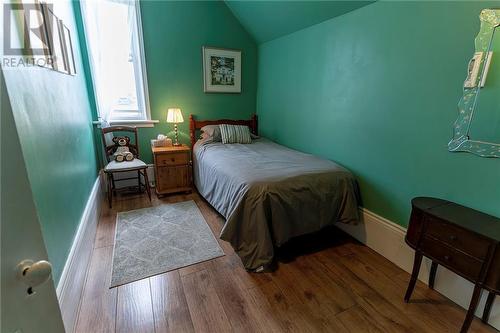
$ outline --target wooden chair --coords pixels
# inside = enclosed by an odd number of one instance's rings
[[[115,186],[115,182],[133,179],[138,179],[138,192],[142,192],[142,187],[143,185],[151,202],[151,194],[149,182],[147,174],[147,166],[143,161],[139,159],[139,150],[137,130],[137,127],[121,126],[112,126],[101,129],[104,152],[107,160],[107,164],[104,168],[104,172],[107,176],[108,197],[109,207],[112,208],[112,196],[117,190]],[[134,160],[130,161],[116,162],[113,157],[117,147],[115,143],[108,145],[106,141],[106,134],[116,132],[134,133],[134,142],[130,142],[128,147],[130,151],[134,156]],[[115,179],[114,174],[126,172],[130,172],[132,171],[137,171],[137,177],[132,177]],[[141,181],[141,174],[144,178],[145,185]]]

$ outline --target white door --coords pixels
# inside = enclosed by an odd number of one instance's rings
[[[14,120],[9,99],[6,91],[3,73],[0,69],[1,100],[0,139],[1,156],[0,161],[0,188],[1,192],[0,211],[0,229],[1,239],[0,243],[1,305],[1,333],[55,333],[64,332],[64,328],[52,278],[40,285],[32,288],[31,294],[27,291],[30,287],[17,278],[16,265],[27,258],[34,261],[47,260],[47,255],[36,211]],[[40,271],[35,269],[25,271],[24,279]]]

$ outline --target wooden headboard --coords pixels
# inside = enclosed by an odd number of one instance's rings
[[[245,125],[249,127],[251,133],[258,135],[258,121],[256,113],[252,115],[251,119],[247,120],[232,120],[228,119],[208,120],[195,120],[194,116],[192,113],[189,117],[190,127],[190,132],[191,148],[193,147],[196,141],[196,131],[207,125],[231,124],[234,125]]]

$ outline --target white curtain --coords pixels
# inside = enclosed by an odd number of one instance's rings
[[[134,39],[137,34],[136,0],[82,0],[81,5],[85,28],[89,57],[99,116],[106,121],[111,120],[113,110],[119,109],[123,104],[125,108],[144,110],[142,103],[143,97],[137,93],[143,90],[136,87],[142,87],[142,80],[137,81],[137,76],[142,77],[141,73],[134,69],[133,60],[136,54],[137,43]]]

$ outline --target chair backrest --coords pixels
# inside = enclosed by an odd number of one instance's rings
[[[128,146],[130,151],[134,156],[134,157],[139,158],[139,149],[137,129],[136,127],[128,126],[112,126],[106,127],[101,129],[102,139],[105,154],[108,162],[112,160],[109,156],[112,156],[116,150],[117,146],[115,143],[108,145],[106,141],[106,134],[110,133],[119,132],[134,133],[134,142],[130,142]]]

